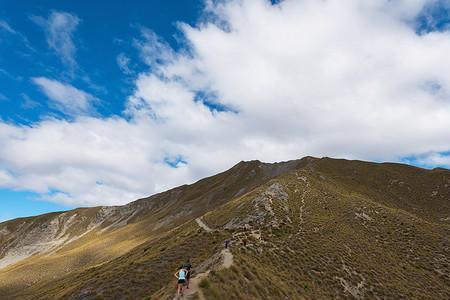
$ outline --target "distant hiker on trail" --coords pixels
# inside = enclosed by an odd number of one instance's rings
[[[178,284],[177,291],[177,295],[180,296],[180,295],[183,296],[183,288],[186,282],[186,277],[189,271],[183,268],[180,268],[174,275],[177,279],[177,286]]]
[[[228,250],[229,242],[231,241],[227,240],[226,240],[224,244],[226,250],[227,248]]]
[[[189,285],[191,273],[192,264],[190,263],[190,259],[187,259],[187,262],[180,267],[180,269],[184,269],[188,271],[187,275],[186,276],[186,288],[189,289]]]

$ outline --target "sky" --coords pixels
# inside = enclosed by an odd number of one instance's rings
[[[306,155],[407,163],[426,168],[450,168],[450,2],[435,0],[355,0],[343,1],[295,0],[273,1],[262,0],[136,1],[33,1],[3,0],[0,4],[0,221],[82,206],[118,205],[214,174],[229,168],[241,160],[282,161],[301,158]]]

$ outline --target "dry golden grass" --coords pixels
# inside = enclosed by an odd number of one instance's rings
[[[50,256],[34,256],[0,272],[0,292],[12,299],[172,299],[175,290],[174,271],[188,256],[196,269],[210,268],[207,262],[222,249],[224,240],[230,239],[235,263],[228,269],[212,272],[200,285],[207,299],[312,299],[374,298],[387,299],[450,299],[450,240],[450,172],[446,170],[426,170],[398,164],[378,164],[354,161],[306,158],[290,165],[263,166],[258,162],[241,163],[230,170],[189,186],[185,186],[136,202],[135,206],[153,203],[146,214],[139,214],[126,226],[102,233],[92,232]],[[203,215],[203,220],[215,231],[207,233],[196,225],[194,219]],[[27,282],[36,278],[40,280],[27,287]]]

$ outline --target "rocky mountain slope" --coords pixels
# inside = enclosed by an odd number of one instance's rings
[[[174,273],[178,265],[189,257],[193,263],[196,288],[185,299],[450,299],[450,171],[445,169],[427,170],[405,165],[306,157],[300,160],[271,164],[256,161],[242,162],[222,173],[122,206],[85,208],[0,223],[0,299],[172,299],[174,295]],[[230,257],[223,253],[224,240],[230,240]]]

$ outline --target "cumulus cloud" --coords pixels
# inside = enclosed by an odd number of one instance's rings
[[[155,67],[161,64],[165,64],[170,62],[174,60],[175,54],[168,44],[158,36],[151,30],[147,28],[141,28],[141,37],[138,39],[134,39],[134,46],[139,49],[142,60],[150,66]]]
[[[441,166],[449,168],[450,164],[450,152],[442,152],[444,153],[436,152],[429,152],[431,153],[426,153],[418,156],[416,157],[410,157],[405,159],[405,161],[422,165],[433,167],[439,167]]]
[[[14,181],[11,175],[9,174],[4,170],[0,170],[0,186],[10,186]]]
[[[88,93],[76,88],[69,84],[63,83],[56,80],[50,79],[43,77],[37,77],[32,79],[32,80],[51,101],[53,107],[68,115],[76,116],[82,114],[89,114],[94,111],[92,103],[97,101],[99,99]]]
[[[379,161],[386,160],[401,161],[403,157],[419,156],[431,153],[444,153],[450,149],[450,104],[448,94],[450,90],[450,34],[445,31],[416,32],[416,18],[431,1],[371,1],[353,0],[347,1],[285,0],[276,5],[264,0],[206,1],[204,17],[195,26],[181,25],[185,47],[176,52],[152,32],[145,29],[135,43],[150,70],[137,76],[134,92],[127,100],[123,117],[102,118],[89,116],[76,117],[72,122],[50,119],[27,127],[0,123],[0,165],[4,173],[3,185],[40,192],[43,197],[59,202],[88,205],[122,203],[215,173],[231,166],[240,160],[259,159],[268,162],[299,158],[306,155],[342,157]],[[50,99],[65,99],[67,85],[41,78],[41,85],[53,86],[60,93],[47,91]],[[438,157],[440,162],[448,166],[446,157]],[[233,109],[212,109],[222,107]]]
[[[98,119],[90,117],[83,117],[74,122],[48,119],[37,125],[20,127],[6,124],[0,125],[0,155],[4,169],[0,175],[0,185],[31,190],[42,194],[44,198],[69,204],[89,205],[98,204],[112,204],[123,203],[157,190],[165,189],[174,183],[180,184],[190,177],[188,168],[182,165],[175,169],[165,164],[163,160],[158,161],[157,157],[164,157],[167,151],[163,135],[159,136],[150,123],[142,122],[138,124],[126,121],[120,118]]]
[[[129,75],[134,73],[133,72],[130,68],[130,62],[131,62],[130,58],[123,53],[121,53],[116,57],[116,61],[119,68],[125,75]]]
[[[208,19],[196,27],[182,26],[189,48],[189,54],[178,53],[175,57],[171,51],[162,57],[172,57],[165,64],[157,64],[152,51],[150,56],[153,68],[157,68],[159,76],[152,74],[141,77],[137,83],[137,102],[140,109],[147,104],[155,114],[174,123],[181,122],[185,115],[173,113],[172,106],[184,111],[181,105],[192,106],[192,98],[181,101],[177,98],[167,98],[171,91],[179,94],[211,89],[219,96],[215,101],[238,108],[239,116],[232,125],[243,139],[270,145],[293,145],[287,151],[263,151],[265,159],[279,159],[295,157],[302,153],[382,160],[387,159],[394,160],[403,155],[422,152],[428,149],[447,150],[450,146],[444,137],[450,133],[450,117],[448,97],[441,97],[431,85],[444,92],[450,84],[450,74],[445,68],[450,59],[445,53],[450,49],[449,33],[433,32],[419,37],[411,23],[426,1],[379,1],[375,2],[349,1],[345,4],[334,1],[285,1],[275,6],[266,1],[228,1],[210,5]]]
[[[49,15],[48,19],[38,16],[32,16],[31,19],[45,30],[46,38],[48,46],[59,56],[62,62],[72,70],[76,67],[77,64],[75,59],[76,47],[73,41],[73,34],[80,22],[80,19],[75,15],[65,12],[54,11]]]

